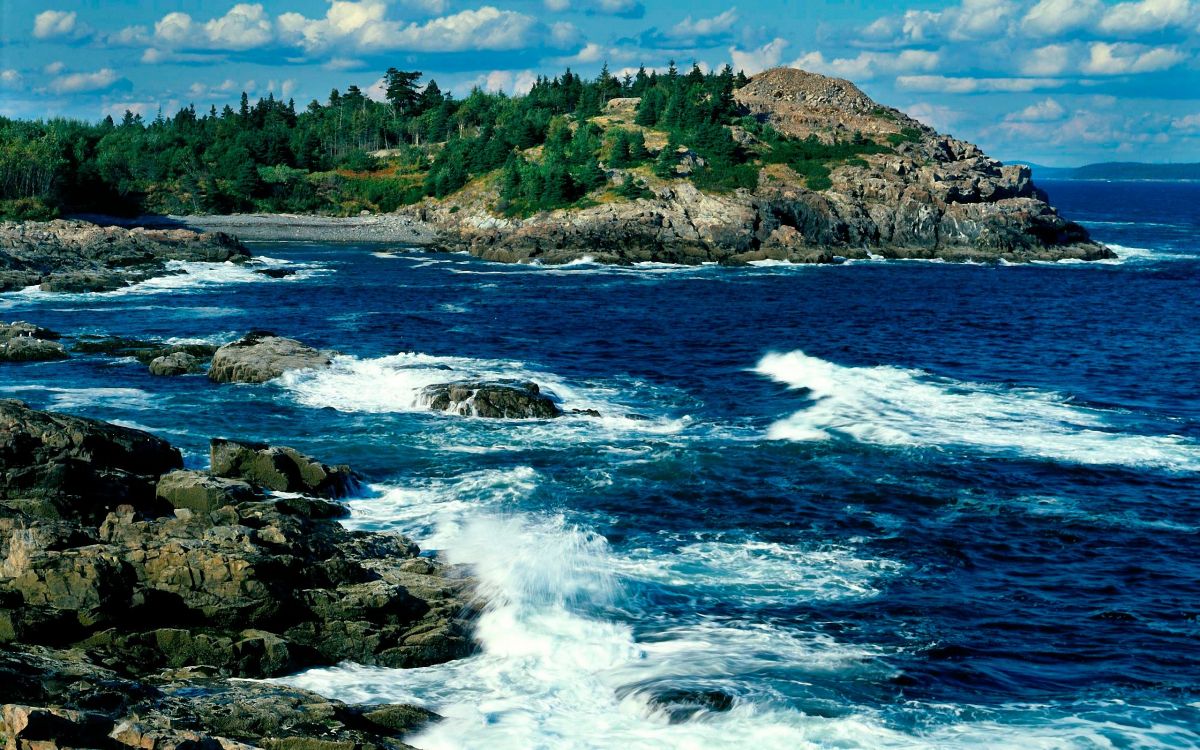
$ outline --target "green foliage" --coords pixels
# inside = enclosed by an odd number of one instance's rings
[[[0,220],[17,221],[47,221],[57,217],[58,213],[56,209],[45,204],[38,198],[19,198],[7,200],[0,200]]]
[[[655,195],[649,190],[646,184],[632,175],[627,175],[624,182],[617,188],[616,192],[620,195],[630,200],[634,200],[642,198],[651,198]]]
[[[475,179],[501,169],[501,203],[519,213],[579,204],[589,192],[603,189],[609,181],[600,164],[626,170],[652,161],[659,177],[674,177],[678,149],[685,144],[706,162],[693,178],[707,189],[724,190],[753,185],[756,155],[736,145],[727,126],[739,115],[731,94],[743,81],[729,69],[705,74],[696,66],[682,74],[672,65],[665,75],[643,70],[619,79],[605,69],[593,80],[568,71],[555,78],[538,78],[527,95],[514,98],[477,89],[461,100],[442,92],[433,80],[422,86],[421,73],[390,68],[384,76],[385,102],[376,102],[354,85],[300,108],[269,96],[254,103],[244,94],[236,105],[197,111],[193,105],[146,121],[132,112],[96,123],[62,120],[19,122],[0,117],[0,202],[7,216],[48,216],[55,212],[144,213],[195,213],[252,210],[342,213],[364,209],[388,211],[428,196],[448,197]],[[609,99],[641,96],[635,120],[641,127],[668,131],[672,145],[653,158],[641,128],[616,127],[607,134],[587,119],[604,111]],[[382,151],[388,155],[380,160],[370,154]]]
[[[915,142],[919,142],[922,138],[922,131],[916,128],[910,127],[905,127],[898,133],[892,133],[887,136],[887,140],[894,146],[898,146],[904,143]]]

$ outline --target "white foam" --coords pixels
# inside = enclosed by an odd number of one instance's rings
[[[768,439],[815,442],[844,436],[866,444],[931,448],[954,446],[1002,454],[1009,453],[1074,463],[1148,466],[1186,471],[1200,471],[1200,446],[1178,435],[1134,435],[1117,431],[1108,425],[1117,413],[1075,405],[1060,394],[1029,388],[1018,388],[937,378],[923,371],[886,366],[868,367],[842,366],[796,351],[785,354],[772,353],[763,357],[754,371],[797,389],[807,389],[813,400],[808,407],[770,426]]]
[[[503,434],[491,434],[486,428],[439,436],[445,444],[462,447],[484,445],[497,450],[507,437],[524,444],[547,444],[565,440],[588,441],[621,434],[674,435],[691,425],[689,417],[658,417],[643,419],[630,416],[634,409],[621,403],[623,389],[606,383],[575,383],[517,361],[432,356],[414,352],[372,359],[345,356],[336,358],[329,369],[288,372],[277,381],[299,404],[319,408],[331,407],[344,412],[381,413],[430,413],[427,387],[448,383],[508,380],[538,383],[544,393],[554,396],[568,413],[548,424],[546,420],[487,420],[489,424],[504,424]],[[450,403],[445,414],[471,417],[471,405]],[[570,412],[592,410],[601,413],[600,418]],[[629,392],[637,391],[641,384],[630,383]]]
[[[723,542],[707,541],[685,545],[670,553],[647,549],[638,550],[619,560],[619,570],[624,577],[680,588],[691,593],[697,592],[712,597],[733,596],[740,601],[759,603],[794,600],[800,598],[821,601],[869,598],[879,594],[878,579],[895,575],[903,566],[895,561],[857,557],[852,549],[830,545],[822,545],[811,548],[750,540],[741,542]]]
[[[78,388],[55,387],[32,384],[25,385],[8,385],[0,386],[0,392],[16,393],[37,391],[51,394],[48,408],[52,410],[69,410],[89,406],[99,406],[124,409],[143,410],[155,408],[155,395],[141,389],[112,387]]]

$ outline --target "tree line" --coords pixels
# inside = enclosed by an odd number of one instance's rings
[[[790,140],[740,113],[733,93],[748,80],[728,67],[705,73],[697,66],[683,74],[672,64],[665,73],[640,71],[619,79],[605,67],[596,78],[586,79],[568,70],[557,77],[539,77],[526,95],[513,97],[476,88],[461,100],[443,92],[433,79],[422,85],[422,72],[389,69],[383,78],[383,101],[375,101],[354,85],[300,109],[271,95],[252,103],[243,92],[239,106],[199,111],[191,104],[171,116],[158,115],[148,122],[131,112],[93,124],[77,120],[21,121],[0,117],[0,215],[12,218],[43,218],[60,213],[226,213],[238,211],[353,213],[360,210],[391,211],[429,196],[443,199],[478,176],[499,170],[499,209],[512,214],[574,205],[615,178],[627,198],[646,194],[638,178],[613,172],[647,165],[661,179],[689,178],[703,189],[724,190],[755,186],[760,165],[773,161],[791,164],[820,185],[822,164],[881,148],[860,138],[842,145]],[[594,123],[608,102],[619,97],[639,98],[633,123]],[[734,140],[731,124],[753,135],[769,148],[747,148]],[[653,153],[647,146],[644,130],[665,131],[668,143]],[[681,156],[694,155],[686,169],[680,169]]]

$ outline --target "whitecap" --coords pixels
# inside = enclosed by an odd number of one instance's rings
[[[1187,471],[1200,471],[1200,446],[1180,436],[1129,434],[1109,426],[1116,412],[1077,405],[1059,393],[934,377],[925,371],[887,366],[865,367],[842,366],[795,351],[784,354],[774,353],[764,356],[754,371],[809,394],[812,402],[804,409],[770,426],[766,436],[772,440],[821,441],[843,436],[865,444],[930,448],[963,447],[991,453],[1020,455],[1083,464],[1145,466]]]
[[[50,394],[49,410],[71,410],[83,407],[98,406],[137,410],[145,410],[155,408],[155,398],[153,394],[137,388],[105,387],[85,388],[69,388],[28,384],[24,385],[0,385],[0,392],[18,393],[25,392],[40,392]]]

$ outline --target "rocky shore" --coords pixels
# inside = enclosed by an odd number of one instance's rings
[[[214,438],[209,471],[184,470],[178,449],[147,433],[70,415],[36,411],[12,400],[0,402],[0,570],[0,723],[11,747],[45,750],[56,747],[240,747],[239,742],[271,748],[403,747],[399,736],[431,718],[427,711],[397,706],[352,707],[294,689],[228,681],[235,677],[265,678],[341,661],[400,667],[427,665],[466,655],[472,648],[467,626],[474,612],[467,578],[425,556],[404,536],[348,531],[338,521],[346,509],[335,500],[356,490],[359,479],[349,467],[327,465],[289,448]]]
[[[238,240],[224,233],[199,233],[185,229],[128,229],[79,221],[56,220],[49,222],[0,222],[0,292],[19,290],[31,286],[54,292],[88,292],[109,291],[172,272],[167,265],[169,261],[213,262],[246,262],[251,254]]]
[[[589,208],[545,212],[525,219],[501,217],[494,209],[494,190],[467,190],[442,202],[427,201],[406,211],[437,229],[437,245],[496,261],[562,263],[586,257],[605,263],[666,262],[688,264],[711,262],[738,265],[758,260],[816,263],[871,257],[1020,262],[1068,259],[1094,260],[1117,257],[1109,249],[1092,241],[1084,228],[1061,217],[1032,181],[1028,166],[1000,164],[972,144],[939,133],[898,111],[875,103],[850,82],[788,68],[778,68],[758,75],[734,95],[744,112],[785,135],[801,139],[813,136],[827,142],[861,136],[889,146],[891,153],[870,154],[834,167],[828,190],[809,190],[803,177],[784,165],[772,165],[760,171],[757,188],[722,194],[702,192],[686,180],[659,180],[647,170],[610,170],[611,177],[645,180],[653,196],[630,201],[605,202]],[[753,134],[739,130],[734,137],[750,148],[756,144]]]

